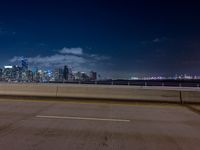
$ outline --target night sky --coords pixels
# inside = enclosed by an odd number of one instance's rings
[[[100,1],[96,0],[90,1],[81,0],[61,1],[39,1],[35,0],[23,1],[17,0],[15,1],[0,1],[0,53],[1,51],[0,63],[1,67],[8,64],[16,64],[21,56],[27,57],[32,67],[47,68],[52,68],[61,67],[66,64],[76,70],[86,71],[93,70],[97,71],[107,77],[123,78],[131,76],[166,75],[181,74],[195,74],[200,75],[200,3],[194,1],[182,2],[178,0],[170,1],[120,0],[115,0]]]

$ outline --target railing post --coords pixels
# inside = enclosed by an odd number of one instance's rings
[[[179,87],[182,87],[182,85],[183,84],[179,83]]]
[[[181,104],[183,104],[182,93],[182,91],[179,91],[180,101]]]

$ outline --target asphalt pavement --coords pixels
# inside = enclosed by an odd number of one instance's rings
[[[200,121],[199,106],[194,105],[161,104],[147,103],[117,103],[111,102],[105,103],[86,101],[51,101],[17,100],[0,99],[0,150],[200,150]]]

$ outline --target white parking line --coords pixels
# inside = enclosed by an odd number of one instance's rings
[[[91,118],[79,117],[75,117],[61,116],[45,116],[39,115],[35,117],[39,118],[43,118],[54,119],[65,119],[80,120],[84,120],[99,121],[104,121],[119,122],[130,122],[130,120],[120,119],[116,119],[110,118],[112,119],[98,118]]]

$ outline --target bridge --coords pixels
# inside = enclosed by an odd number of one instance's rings
[[[0,148],[4,150],[17,149],[23,150],[32,149],[64,150],[68,149],[72,150],[82,149],[80,150],[89,149],[120,149],[118,150],[142,149],[185,150],[198,150],[200,146],[200,92],[199,88],[156,87],[147,87],[96,85],[49,84],[0,84]]]

